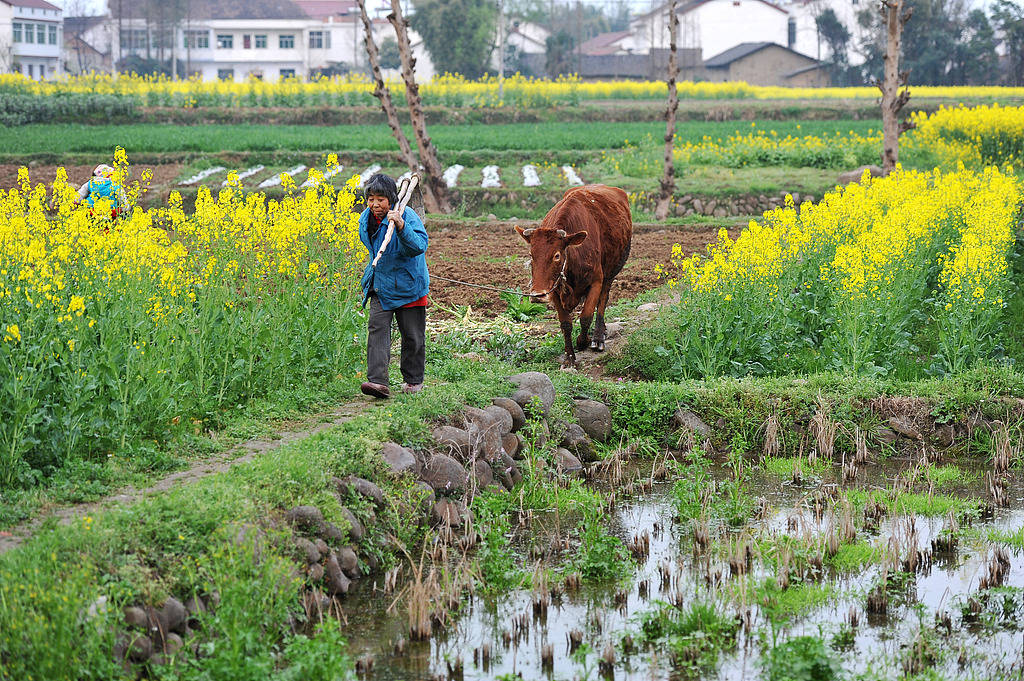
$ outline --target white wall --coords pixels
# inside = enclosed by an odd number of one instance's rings
[[[701,48],[705,60],[741,43],[748,42],[772,42],[786,46],[788,39],[788,14],[759,0],[711,0],[680,16],[678,43],[679,48]],[[622,41],[622,47],[632,49],[634,53],[644,53],[653,48],[668,49],[668,8],[648,18],[635,20],[630,27],[634,34],[631,40]]]
[[[175,52],[177,57],[190,71],[199,73],[203,80],[216,80],[220,71],[230,71],[235,81],[245,80],[250,74],[261,73],[263,80],[273,82],[279,79],[282,70],[293,70],[296,78],[305,79],[314,70],[327,67],[334,63],[344,63],[364,72],[367,67],[363,26],[357,17],[350,17],[356,21],[336,21],[325,23],[318,20],[206,20],[181,25],[177,31]],[[416,76],[421,83],[434,76],[434,68],[418,34],[410,30],[416,64]],[[185,30],[207,32],[209,48],[185,47]],[[375,22],[372,27],[378,47],[385,38],[394,37],[394,30],[388,22]],[[310,48],[310,31],[320,31],[323,35],[323,48]],[[217,35],[232,35],[231,48],[218,48]],[[280,48],[280,38],[283,34],[294,36],[293,48]],[[123,28],[144,29],[142,20],[123,21]],[[266,35],[266,48],[256,48],[256,35]],[[400,78],[400,70],[385,70],[385,77]],[[245,48],[244,35],[250,35],[250,48]],[[145,49],[133,50],[144,57]],[[125,48],[122,57],[133,51]],[[113,32],[118,29],[113,21]],[[165,59],[170,54],[165,49]]]
[[[11,41],[14,59],[21,65],[21,73],[36,80],[56,78],[62,74],[61,57],[63,46],[62,19],[60,10],[52,10],[14,6],[11,18]],[[13,23],[21,23],[22,39],[18,43],[13,40]],[[41,44],[38,40],[38,26],[44,26],[44,40]],[[33,32],[33,43],[26,40],[26,33],[30,28]],[[56,30],[54,42],[50,42],[51,28]]]

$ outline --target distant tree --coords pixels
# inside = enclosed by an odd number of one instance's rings
[[[381,68],[396,69],[401,67],[401,60],[397,41],[391,37],[382,39],[379,50],[379,65]]]
[[[573,73],[575,62],[572,55],[575,45],[572,37],[567,31],[561,31],[546,38],[546,71],[548,76],[553,78],[559,75]]]
[[[436,71],[458,73],[470,78],[478,78],[486,72],[493,48],[497,15],[497,6],[489,0],[419,0],[415,7],[415,14],[410,17],[412,27],[422,36],[426,49],[430,55]]]
[[[1004,80],[1005,84],[1015,86],[1024,86],[1024,6],[1010,0],[996,0],[993,6],[993,22],[999,29],[1003,36],[1007,58],[1007,68]]]
[[[849,73],[849,61],[848,50],[851,36],[850,32],[838,17],[832,8],[827,8],[815,18],[816,27],[819,35],[826,44],[829,51],[829,56],[826,63],[831,76],[831,80],[834,85],[848,85],[850,80]]]
[[[912,11],[915,20],[908,23],[902,37],[901,70],[909,71],[912,83],[922,85],[951,85],[951,76],[959,46],[963,39],[963,27],[966,22],[966,10],[963,0],[905,0],[904,4],[907,10]],[[867,80],[878,80],[882,74],[886,42],[885,22],[877,10],[867,9],[858,14],[858,21],[866,30],[867,42],[861,46],[866,58],[863,68]]]
[[[995,31],[983,10],[975,9],[970,12],[964,25],[960,42],[957,46],[953,66],[950,72],[950,84],[966,84],[973,85],[993,82],[999,66],[996,45]]]

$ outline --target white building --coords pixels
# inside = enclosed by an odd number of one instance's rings
[[[704,59],[720,54],[739,44],[767,42],[792,47],[790,14],[787,10],[766,0],[692,0],[677,6],[679,29],[677,44],[680,49],[701,49]],[[669,45],[668,27],[669,5],[665,4],[650,12],[636,17],[631,21],[629,34],[616,40],[615,45],[622,53],[647,54],[652,49],[667,49]]]
[[[63,40],[62,9],[44,0],[0,0],[0,68],[6,71],[19,72],[34,80],[53,79],[62,74],[61,60]]]
[[[109,73],[112,69],[112,51],[114,43],[114,33],[116,29],[106,16],[69,16],[64,18],[63,66],[66,73],[81,74],[93,72]]]
[[[173,26],[162,27],[149,24],[142,17],[133,17],[129,6],[120,18],[113,16],[108,20],[116,26],[114,33],[118,38],[114,52],[119,63],[129,56],[160,61],[176,60],[187,74],[200,76],[203,80],[256,78],[271,81],[287,78],[305,79],[321,70],[366,70],[365,33],[355,2],[348,0],[249,0],[244,3],[220,3],[215,0],[193,0],[189,16],[183,17]],[[433,76],[433,68],[417,34],[410,32],[417,61],[417,77],[423,81]],[[374,10],[373,31],[377,44],[394,35],[392,26],[379,16],[385,9]]]

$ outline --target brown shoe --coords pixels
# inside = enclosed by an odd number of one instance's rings
[[[414,394],[420,392],[423,388],[423,383],[415,384],[411,384],[403,383],[402,391],[407,394]]]
[[[385,385],[369,382],[365,382],[361,384],[361,392],[366,395],[381,399],[386,399],[390,397],[390,393],[389,388]]]

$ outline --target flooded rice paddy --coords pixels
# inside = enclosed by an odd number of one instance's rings
[[[608,498],[614,486],[619,499],[602,515],[603,530],[623,543],[633,563],[621,578],[584,581],[567,566],[582,548],[573,513],[522,510],[512,521],[507,541],[524,576],[523,587],[495,590],[472,588],[456,575],[468,570],[473,550],[446,552],[438,565],[427,555],[412,561],[426,572],[433,567],[441,585],[428,598],[435,625],[428,640],[410,640],[408,591],[384,590],[383,580],[365,581],[348,598],[345,617],[351,655],[361,657],[365,676],[374,679],[655,679],[840,678],[826,673],[840,669],[846,678],[896,679],[928,672],[928,678],[1018,678],[1024,649],[1024,553],[1020,550],[1024,513],[1024,493],[1019,474],[1010,474],[1004,486],[1008,507],[996,508],[989,502],[984,469],[933,466],[893,458],[855,471],[856,480],[842,485],[840,465],[801,466],[807,473],[782,475],[789,462],[746,467],[720,460],[699,468],[669,464],[669,474],[648,463],[626,473],[631,483],[592,482]],[[819,675],[798,676],[786,665],[802,665]],[[686,512],[696,492],[700,510]],[[416,581],[407,567],[401,579]]]

